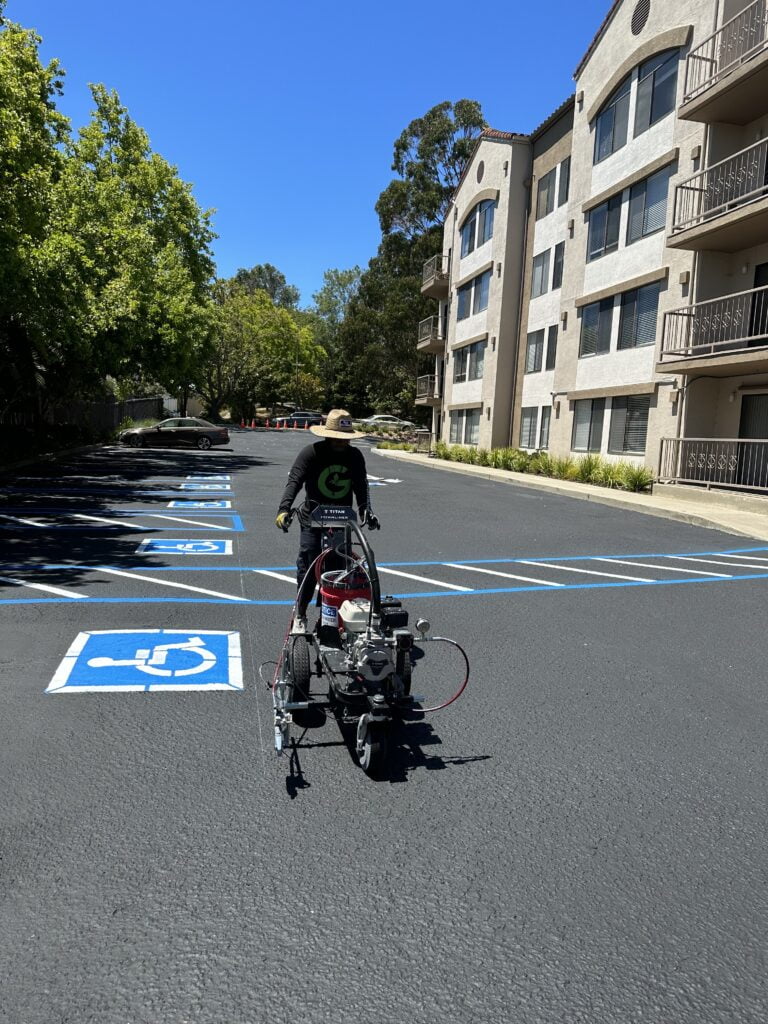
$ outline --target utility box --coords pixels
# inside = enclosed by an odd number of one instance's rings
[[[431,452],[432,435],[430,430],[424,429],[418,429],[415,433],[416,452],[419,453],[430,454]]]

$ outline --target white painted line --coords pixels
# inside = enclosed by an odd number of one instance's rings
[[[667,569],[666,567],[653,564],[605,557],[599,557],[594,560],[611,563],[648,568],[673,572],[679,572],[701,576],[708,576],[729,579],[734,578],[728,574],[716,573],[700,570],[687,569],[676,566],[671,566]]]
[[[123,577],[130,579],[140,580],[153,583],[160,585],[228,599],[234,601],[247,601],[248,599],[242,596],[227,594],[189,585],[157,578],[110,568],[98,567],[97,571],[101,573],[106,573]]]
[[[116,525],[128,529],[145,529],[145,527],[137,526],[134,524],[127,523],[124,521],[84,514],[73,513],[72,518],[87,520],[112,525]]]
[[[689,556],[663,556],[665,557],[674,558],[692,562],[700,562],[704,564],[708,564],[725,567],[730,566],[734,567],[759,569],[768,573],[768,566],[765,564],[756,564],[744,562],[731,562],[712,559],[706,559]]]
[[[590,575],[641,582],[658,582],[647,578],[615,574],[577,568],[567,565],[524,560],[517,560],[519,564],[524,564],[538,567],[542,567]]]
[[[23,587],[50,592],[55,594],[73,599],[86,599],[88,595],[73,593],[69,591],[49,585],[33,583],[13,578],[4,577],[0,577],[0,582],[3,582]]]
[[[60,687],[64,686],[70,675],[74,666],[78,659],[89,638],[89,632],[81,632],[70,647],[66,655],[57,669],[46,691],[47,692],[53,691]]]
[[[447,567],[481,573],[504,578],[511,579],[554,587],[563,587],[565,584],[548,581],[499,571],[476,566],[451,563],[441,563]]]
[[[148,513],[148,517],[193,525],[196,525],[212,529],[223,530],[228,530],[231,528],[227,526],[216,525],[209,523],[178,517],[172,517],[164,514],[152,513]]]
[[[449,589],[464,592],[471,592],[472,588],[447,583],[429,578],[379,566],[377,570],[381,573],[385,573],[409,579],[420,582],[427,583]]]
[[[34,520],[6,514],[1,514],[0,518],[9,520],[40,528],[44,528],[47,524]]]
[[[290,583],[295,586],[297,581],[295,577],[292,577],[268,570],[252,570],[256,573]]]
[[[722,557],[735,558],[741,560],[746,560],[754,562],[763,562],[768,563],[768,558],[764,558],[760,556],[749,555],[741,555],[732,553],[723,553],[723,555],[717,557]]]

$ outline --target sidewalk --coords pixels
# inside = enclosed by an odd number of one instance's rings
[[[373,449],[381,456],[435,469],[523,486],[582,500],[591,501],[713,529],[768,542],[768,497],[721,491],[712,491],[681,485],[654,485],[653,493],[632,493],[597,486],[446,461],[406,452]]]

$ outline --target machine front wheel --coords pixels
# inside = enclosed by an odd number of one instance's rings
[[[388,726],[380,723],[370,723],[367,728],[363,742],[362,751],[359,755],[359,763],[364,772],[372,778],[377,778],[383,776],[388,756]]]
[[[290,650],[290,663],[291,673],[294,689],[294,700],[302,701],[309,700],[311,671],[310,646],[306,637],[299,634],[292,638]]]

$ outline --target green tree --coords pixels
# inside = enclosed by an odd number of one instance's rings
[[[457,186],[480,133],[486,126],[479,102],[463,99],[453,104],[448,101],[437,104],[421,117],[414,119],[395,141],[392,168],[399,176],[386,187],[375,205],[384,235],[398,231],[412,239],[444,221],[451,195]]]
[[[339,347],[339,332],[353,300],[359,289],[362,272],[359,266],[348,269],[329,269],[324,272],[322,287],[313,296],[314,331],[316,340],[325,350],[327,357],[324,363],[323,398],[329,407],[335,404],[337,367],[340,354]]]
[[[43,402],[47,368],[69,341],[67,315],[60,315],[67,291],[67,275],[61,281],[40,254],[50,234],[54,190],[63,168],[64,159],[61,147],[68,137],[68,120],[56,110],[55,99],[61,93],[63,72],[56,60],[43,67],[39,57],[40,36],[4,20],[0,29],[0,414],[32,408],[39,413]],[[4,12],[5,0],[0,0],[0,20]]]
[[[239,269],[234,276],[234,282],[251,292],[259,290],[264,291],[268,294],[273,304],[284,309],[293,310],[297,308],[300,298],[300,291],[294,286],[288,284],[284,275],[272,264],[267,263],[256,265],[249,269]]]

